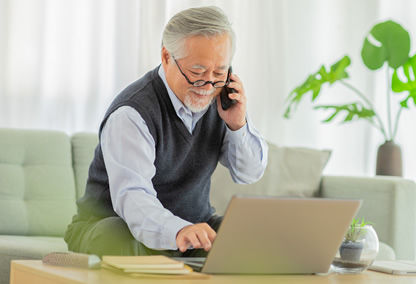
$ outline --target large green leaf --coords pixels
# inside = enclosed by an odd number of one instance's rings
[[[392,90],[395,92],[401,92],[408,91],[409,93],[407,97],[402,101],[400,103],[402,107],[408,108],[408,100],[411,98],[416,106],[416,55],[412,56],[403,66],[395,70],[392,77]],[[405,76],[407,80],[403,82],[399,77],[398,72],[402,71]]]
[[[374,70],[380,68],[386,60],[391,68],[397,68],[403,64],[408,60],[408,56],[410,49],[410,37],[408,32],[399,24],[390,20],[375,25],[366,37],[361,52],[362,60],[369,69]]]
[[[349,77],[345,69],[350,65],[351,61],[348,56],[344,56],[344,57],[332,65],[328,71],[323,64],[318,71],[308,76],[308,77],[302,84],[298,86],[289,94],[288,99],[289,103],[284,115],[285,118],[290,118],[293,108],[297,106],[307,92],[312,92],[312,101],[316,100],[320,92],[322,85],[326,83],[332,84],[337,81]]]
[[[315,109],[333,110],[332,114],[324,120],[322,122],[326,123],[331,121],[342,112],[346,112],[346,116],[344,118],[342,122],[348,122],[359,119],[367,119],[371,121],[375,114],[374,110],[366,108],[362,104],[358,102],[359,103],[353,103],[342,105],[324,105],[316,106]]]

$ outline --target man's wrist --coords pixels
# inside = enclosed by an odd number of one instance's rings
[[[165,230],[167,239],[166,240],[169,249],[177,249],[176,239],[181,230],[182,230],[186,227],[191,225],[193,224],[176,216],[171,216],[175,218],[168,218],[169,221],[165,224],[164,229]]]
[[[247,120],[245,118],[244,121],[238,124],[228,125],[227,123],[228,128],[233,131],[237,131],[242,128],[247,124]]]

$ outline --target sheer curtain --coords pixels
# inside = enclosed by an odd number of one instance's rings
[[[101,118],[114,96],[130,83],[160,63],[160,51],[161,33],[166,22],[175,13],[186,8],[204,5],[216,5],[224,9],[232,22],[237,35],[237,51],[233,61],[233,69],[243,80],[249,101],[248,112],[255,125],[269,141],[281,145],[332,149],[333,153],[326,168],[326,174],[355,175],[374,175],[377,146],[383,142],[382,136],[366,122],[321,124],[327,114],[313,110],[307,99],[301,104],[291,120],[286,120],[282,117],[285,107],[285,99],[292,89],[323,64],[328,66],[347,53],[352,59],[349,81],[365,93],[374,103],[382,117],[386,118],[385,71],[369,72],[362,63],[360,56],[361,45],[366,34],[376,22],[392,19],[400,23],[410,32],[412,43],[416,43],[416,19],[412,13],[416,8],[416,2],[409,0],[388,1],[330,0],[230,0],[224,1],[170,0],[0,0],[0,127],[8,127],[61,130],[70,134],[79,131],[97,131]],[[403,112],[396,142],[402,146],[405,177],[416,178],[416,135],[413,131],[416,111],[413,105],[410,110]],[[323,89],[321,103],[344,103],[356,100],[355,94],[342,86],[336,84]],[[393,107],[398,104],[397,95],[393,95]]]

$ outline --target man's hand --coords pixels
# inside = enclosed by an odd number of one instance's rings
[[[216,232],[206,223],[197,223],[199,224],[190,225],[183,228],[178,232],[176,238],[176,242],[177,246],[181,252],[185,252],[191,246],[196,249],[198,248],[202,248],[206,251],[209,251],[216,236]]]
[[[229,98],[237,101],[237,103],[233,104],[230,108],[224,111],[221,106],[220,95],[217,96],[217,106],[218,112],[220,116],[225,122],[230,129],[234,131],[239,129],[246,124],[246,104],[247,100],[243,86],[241,81],[239,77],[233,73],[232,73],[230,77],[233,81],[227,86],[236,90],[236,93],[230,93]]]

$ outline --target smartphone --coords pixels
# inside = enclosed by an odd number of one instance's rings
[[[229,98],[228,94],[232,93],[236,93],[236,90],[232,88],[229,88],[226,86],[222,88],[220,95],[221,105],[223,110],[227,110],[229,108],[238,101],[231,99]],[[228,77],[230,77],[230,76],[232,72],[232,68],[230,65]],[[232,80],[231,81],[232,83]]]

